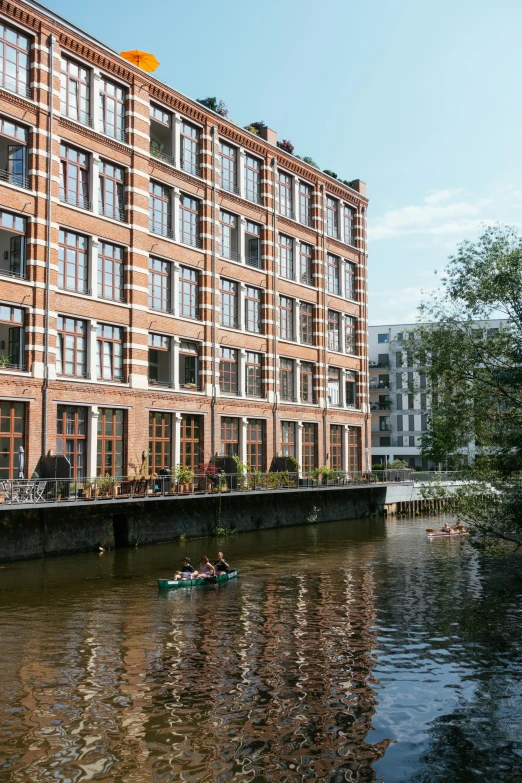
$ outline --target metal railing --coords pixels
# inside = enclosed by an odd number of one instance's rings
[[[181,161],[180,168],[184,171],[196,177],[201,178],[201,168],[193,164],[189,161]]]
[[[279,205],[278,210],[278,214],[283,217],[286,217],[290,219],[294,220],[296,219],[295,212],[295,211],[289,208],[282,208]]]
[[[234,250],[226,250],[220,254],[222,258],[238,262],[241,261],[241,257],[239,252]]]
[[[172,382],[171,379],[162,380],[160,379],[154,379],[149,377],[148,382],[149,386],[153,386],[170,387],[172,386]]]
[[[107,124],[102,121],[100,124],[100,129],[102,133],[112,138],[114,138],[127,144],[127,132],[123,129],[112,126]]]
[[[260,269],[262,268],[262,260],[260,256],[258,255],[253,255],[251,256],[247,256],[246,260],[246,264],[252,267],[254,267]]]
[[[0,370],[21,371],[26,371],[26,367],[23,363],[17,362],[12,362],[8,357],[0,356]]]
[[[219,188],[228,192],[234,193],[235,194],[239,194],[239,186],[235,183],[229,181],[225,181],[220,178],[219,181]]]
[[[92,117],[87,113],[81,110],[70,107],[66,107],[61,103],[60,111],[61,115],[69,119],[91,128],[93,125]]]
[[[99,214],[106,217],[122,222],[126,222],[126,216],[125,209],[120,207],[105,205],[99,205]]]
[[[189,245],[197,248],[201,248],[202,244],[200,238],[191,234],[181,231],[180,236],[180,242],[183,244]]]
[[[85,285],[71,286],[73,285],[59,284],[59,290],[71,292],[81,294],[83,294],[87,296],[91,296],[91,290],[88,288],[86,282]]]
[[[175,163],[174,157],[160,150],[154,142],[150,142],[150,154],[154,157],[174,167]]]
[[[0,180],[7,182],[10,184],[26,189],[30,189],[29,186],[29,181],[28,177],[22,174],[18,174],[7,171],[8,170],[0,169]]]
[[[182,497],[244,492],[291,491],[330,488],[363,486],[387,483],[413,483],[414,470],[389,470],[365,472],[359,471],[347,473],[340,470],[329,469],[325,472],[314,471],[301,475],[295,472],[264,472],[252,471],[236,474],[215,473],[195,474],[187,471],[178,478],[167,475],[144,477],[131,476],[66,479],[46,479],[36,478],[32,480],[17,479],[0,481],[0,503],[11,505],[66,502],[114,501],[138,499],[143,500],[153,500],[159,497]]]
[[[253,203],[258,203],[258,204],[262,202],[261,193],[247,190],[245,192],[245,199]]]
[[[171,227],[154,221],[149,221],[149,230],[151,233],[171,239],[175,238]]]
[[[10,92],[27,98],[32,99],[32,89],[25,83],[20,81],[16,78],[4,72],[0,73],[0,87]]]
[[[90,211],[92,211],[92,206],[89,200],[82,196],[78,196],[72,193],[68,193],[60,189],[60,201],[67,204],[72,205],[76,207]]]
[[[15,277],[21,279],[27,279],[27,275],[26,273],[21,271],[20,272],[16,272],[9,270],[0,268],[0,275],[5,276]]]

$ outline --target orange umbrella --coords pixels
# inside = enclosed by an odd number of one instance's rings
[[[148,53],[138,50],[133,50],[131,51],[121,52],[120,56],[147,72],[153,72],[158,66],[160,64],[153,54]]]

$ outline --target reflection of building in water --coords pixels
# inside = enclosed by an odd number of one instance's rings
[[[196,611],[183,617],[177,639],[162,647],[161,665],[147,676],[155,681],[152,713],[157,715],[161,706],[168,712],[167,720],[149,720],[146,733],[148,744],[164,743],[166,725],[173,738],[172,754],[164,753],[153,770],[164,775],[203,774],[211,768],[215,779],[227,780],[234,774],[246,774],[272,780],[330,779],[332,775],[346,774],[352,780],[375,780],[372,765],[383,755],[388,743],[366,744],[375,708],[375,694],[372,688],[373,606],[373,578],[370,569],[345,573],[340,581],[327,574],[312,581],[290,575],[267,579],[261,588],[246,583],[241,590],[229,590],[226,602],[199,602]]]

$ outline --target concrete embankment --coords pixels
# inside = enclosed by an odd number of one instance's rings
[[[386,501],[386,486],[372,486],[277,491],[261,493],[225,493],[221,495],[149,499],[145,501],[100,501],[77,503],[64,502],[35,506],[0,506],[0,562],[4,562],[95,550],[101,546],[105,548],[123,547],[172,541],[183,535],[188,538],[214,535],[217,529],[233,529],[239,532],[358,518],[382,512]]]

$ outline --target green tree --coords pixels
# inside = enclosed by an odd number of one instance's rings
[[[522,495],[519,491],[518,474],[522,467],[522,239],[513,227],[487,227],[477,242],[463,242],[448,262],[440,290],[420,307],[421,325],[408,335],[404,348],[413,354],[425,379],[431,405],[427,431],[422,442],[422,455],[438,463],[468,457],[476,484],[469,484],[459,502],[459,514],[474,528],[476,545],[484,548],[505,539],[518,545],[522,540]],[[492,328],[491,320],[506,319],[499,329]],[[517,515],[515,508],[519,510],[516,535],[512,535]]]

